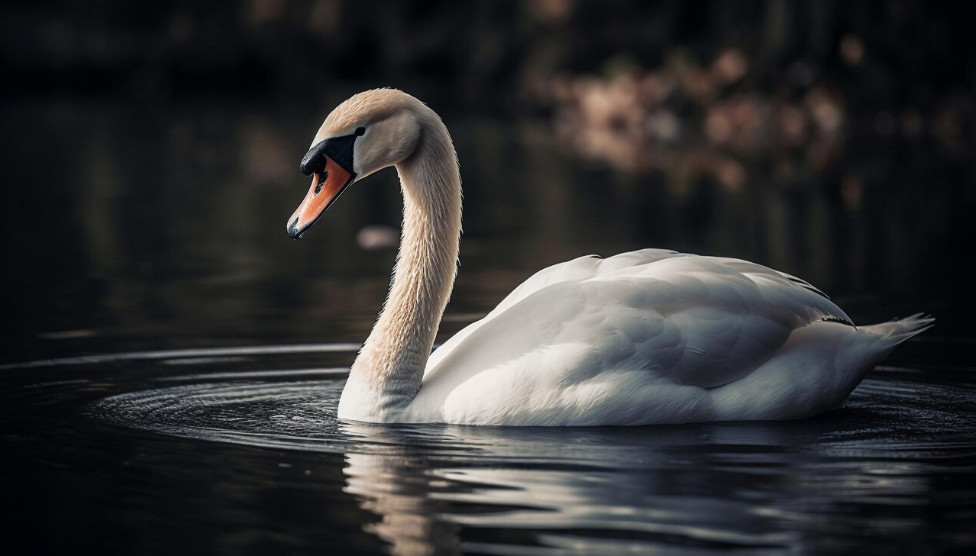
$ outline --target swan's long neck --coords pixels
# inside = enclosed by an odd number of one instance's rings
[[[404,215],[400,249],[388,297],[383,310],[353,366],[339,409],[340,417],[378,420],[407,406],[419,391],[423,374],[456,274],[461,226],[461,187],[455,150],[447,129],[437,116],[432,113],[422,119],[419,143],[413,154],[397,166],[404,200]]]

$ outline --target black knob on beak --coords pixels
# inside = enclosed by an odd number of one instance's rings
[[[353,173],[353,153],[355,140],[363,134],[357,132],[357,134],[328,138],[313,146],[306,154],[301,162],[300,169],[304,175],[309,176],[315,173],[320,173],[324,170],[326,163],[326,157],[330,158],[349,173]]]
[[[329,140],[325,140],[312,147],[306,154],[301,161],[300,168],[303,175],[309,176],[315,173],[320,173],[324,170],[326,162],[325,153],[327,146]]]

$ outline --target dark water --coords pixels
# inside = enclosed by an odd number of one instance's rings
[[[361,248],[355,238],[365,224],[397,225],[399,208],[394,175],[379,175],[353,189],[300,243],[286,239],[284,222],[308,186],[295,169],[318,122],[290,106],[255,108],[214,103],[166,108],[46,101],[4,107],[1,118],[10,143],[3,151],[3,349],[0,364],[0,482],[6,538],[42,552],[161,553],[631,554],[960,553],[976,550],[976,386],[967,263],[972,227],[974,163],[889,144],[852,145],[829,175],[780,182],[764,160],[748,164],[749,185],[739,190],[663,174],[631,175],[582,161],[548,142],[538,126],[446,118],[458,143],[467,202],[460,277],[440,338],[484,314],[515,285],[541,266],[583,254],[653,246],[748,258],[804,277],[831,293],[861,323],[926,311],[938,317],[938,326],[900,349],[858,388],[844,408],[808,421],[598,429],[519,429],[430,426],[379,427],[337,422],[333,412],[346,372],[382,301],[395,253]],[[854,205],[839,185],[850,172],[867,177]]]

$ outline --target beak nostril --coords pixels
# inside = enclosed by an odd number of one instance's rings
[[[314,196],[320,193],[329,175],[328,170],[323,170],[319,176],[318,182],[314,190]]]

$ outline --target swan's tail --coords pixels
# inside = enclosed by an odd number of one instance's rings
[[[934,326],[934,317],[918,313],[909,317],[878,324],[859,327],[863,331],[877,337],[881,354],[886,355],[898,345]]]
[[[846,337],[854,342],[846,345],[838,362],[838,369],[846,369],[839,374],[845,378],[847,387],[838,389],[846,396],[864,377],[876,365],[882,361],[901,343],[923,332],[932,326],[935,319],[920,313],[905,318],[872,325],[857,327],[857,333]]]

